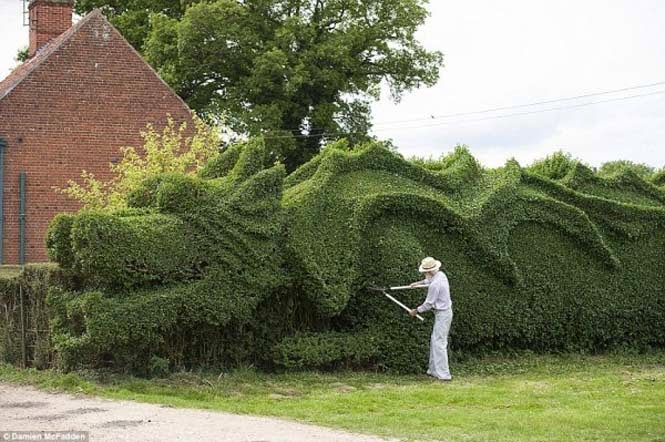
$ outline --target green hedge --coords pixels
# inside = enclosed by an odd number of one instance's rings
[[[659,187],[663,191],[665,191],[665,167],[664,167],[654,174],[651,178],[651,183]]]
[[[315,334],[307,334],[284,338],[280,343],[275,346],[274,358],[277,363],[289,369],[300,369],[315,366],[321,368],[339,368],[342,363],[345,368],[362,368],[370,366],[379,358],[379,348],[377,339],[373,335],[359,334],[353,334],[332,331]]]
[[[665,319],[665,193],[631,172],[604,179],[585,166],[557,155],[539,167],[524,170],[513,160],[497,170],[481,170],[461,148],[441,167],[419,168],[376,146],[369,146],[357,152],[324,151],[318,159],[318,170],[285,191],[284,204],[287,231],[286,256],[298,270],[304,296],[324,315],[335,316],[333,330],[371,336],[379,349],[378,364],[405,372],[424,369],[430,327],[411,321],[395,305],[362,288],[371,285],[403,284],[420,278],[415,271],[419,259],[430,254],[441,259],[450,278],[455,309],[451,343],[453,351],[479,351],[508,348],[544,351],[575,350],[597,351],[620,345],[641,347],[665,345],[662,323]],[[288,354],[302,366],[308,358],[314,367],[331,361],[304,350],[300,356],[292,349]],[[399,296],[410,306],[421,303],[425,293],[400,292]],[[293,338],[287,339],[289,349],[299,348]]]
[[[58,267],[50,264],[32,264],[12,269],[15,274],[0,278],[0,362],[43,368],[51,367],[54,357],[51,339],[49,322],[52,316],[52,311],[47,304],[46,300],[49,287],[65,284],[69,286],[74,285]]]
[[[149,180],[130,197],[131,210],[113,215],[87,213],[55,219],[48,236],[50,257],[83,280],[83,287],[54,289],[48,299],[54,309],[54,345],[64,367],[109,365],[150,373],[151,367],[250,364],[288,368],[374,367],[405,372],[421,371],[426,364],[431,322],[418,323],[369,286],[403,284],[420,278],[416,264],[427,254],[439,258],[450,279],[455,312],[451,340],[453,353],[508,349],[599,351],[621,345],[644,347],[665,345],[665,192],[628,169],[605,177],[559,153],[525,170],[513,160],[496,169],[483,169],[463,146],[436,162],[408,161],[377,143],[352,149],[344,142],[336,143],[284,179],[283,167],[268,165],[271,149],[259,138],[226,150],[197,177],[165,175]],[[414,307],[425,299],[423,291],[399,292],[401,300]]]
[[[48,236],[49,256],[64,268],[81,276],[84,281],[83,288],[54,287],[47,298],[54,311],[54,345],[63,367],[69,368],[81,365],[127,368],[148,374],[155,360],[167,360],[172,366],[240,362],[233,353],[229,338],[247,327],[262,304],[283,282],[281,257],[277,252],[282,223],[278,212],[284,171],[282,166],[267,168],[251,164],[251,159],[265,146],[259,142],[248,144],[227,174],[213,179],[167,174],[149,180],[130,196],[131,209],[115,214],[84,212],[70,219],[62,217],[52,223]]]

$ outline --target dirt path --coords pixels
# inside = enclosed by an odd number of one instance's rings
[[[211,441],[240,442],[383,442],[387,441],[378,437],[354,434],[272,418],[255,417],[207,411],[175,408],[129,401],[119,401],[81,395],[44,392],[31,387],[0,382],[0,442],[3,438],[1,431],[89,431],[90,441]]]

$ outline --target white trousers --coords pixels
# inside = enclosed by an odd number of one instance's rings
[[[452,377],[450,373],[447,353],[448,341],[448,337],[453,316],[452,308],[434,312],[435,320],[431,337],[430,348],[429,367],[427,374],[440,379],[451,379]]]

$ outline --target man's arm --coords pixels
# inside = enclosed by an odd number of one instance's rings
[[[438,291],[436,286],[429,286],[427,296],[424,302],[419,306],[416,309],[418,313],[423,313],[430,310],[434,307],[434,303],[436,299]]]
[[[424,279],[424,280],[414,282],[410,284],[411,287],[422,286],[428,287],[430,283],[428,279]]]

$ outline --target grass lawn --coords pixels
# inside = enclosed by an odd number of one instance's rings
[[[88,393],[110,398],[127,399],[167,405],[282,417],[326,426],[411,440],[464,441],[665,441],[665,351],[644,355],[616,355],[594,356],[571,355],[551,356],[524,355],[467,360],[453,365],[455,380],[449,384],[437,383],[424,376],[402,376],[359,372],[266,374],[247,369],[224,373],[176,373],[165,379],[150,380],[95,372],[61,373],[54,371],[23,370],[0,364],[0,381],[28,383],[41,388]]]

